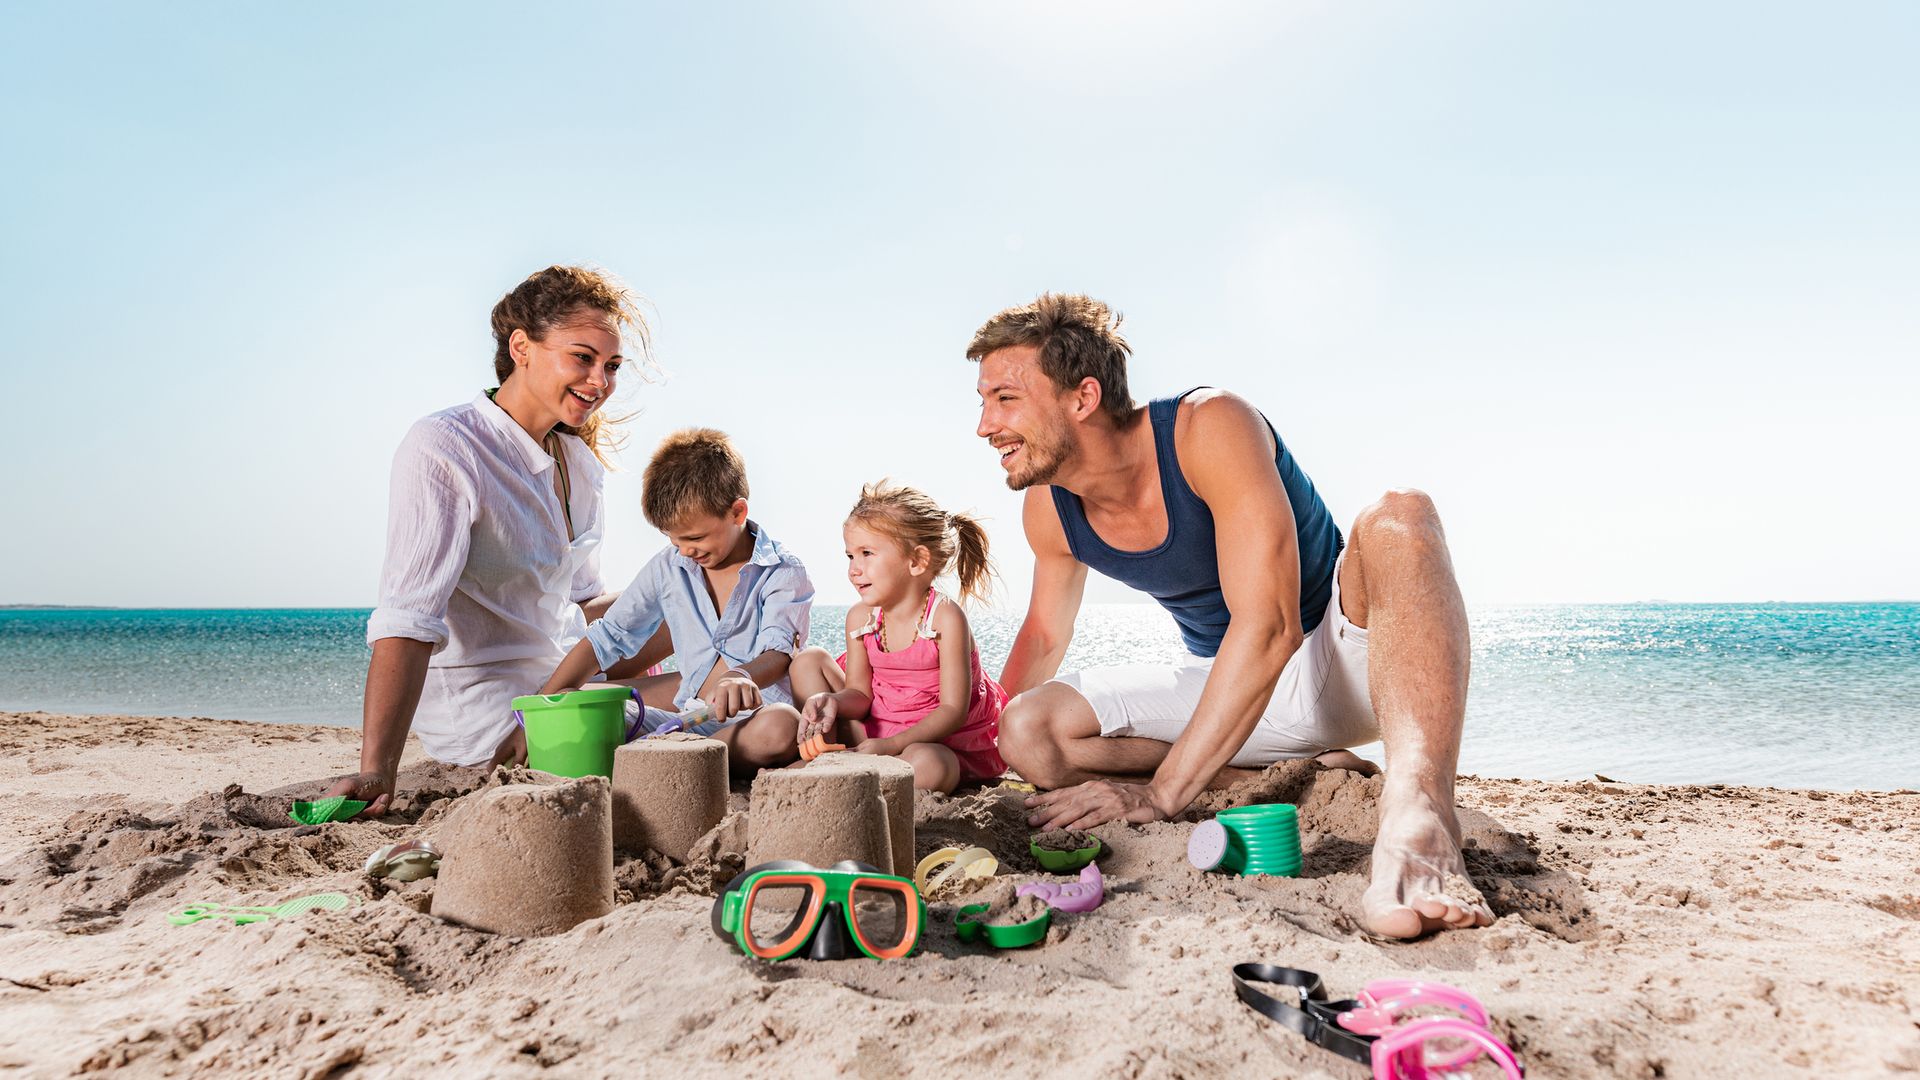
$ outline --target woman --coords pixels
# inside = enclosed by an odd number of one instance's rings
[[[368,813],[384,814],[392,797],[400,756],[410,728],[433,759],[454,764],[485,763],[512,726],[510,700],[535,690],[614,597],[603,595],[596,550],[601,536],[603,463],[613,437],[601,412],[627,359],[622,352],[623,330],[644,355],[649,331],[626,288],[593,270],[555,266],[534,274],[500,301],[492,312],[497,389],[416,422],[396,453],[391,480],[389,530],[378,606],[369,620],[368,639],[373,651],[365,689],[360,773],[338,779],[328,793],[369,802]],[[622,669],[650,664],[670,648],[663,640]]]

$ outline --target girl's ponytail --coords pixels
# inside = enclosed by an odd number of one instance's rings
[[[989,557],[989,542],[986,532],[976,519],[966,514],[951,514],[948,519],[958,541],[954,565],[959,587],[959,597],[963,604],[970,598],[985,600],[991,591],[991,579],[995,572]]]

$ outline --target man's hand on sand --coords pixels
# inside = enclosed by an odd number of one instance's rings
[[[1026,799],[1029,825],[1037,830],[1060,829],[1086,829],[1115,820],[1141,824],[1162,820],[1165,816],[1151,799],[1148,785],[1101,780],[1096,780],[1071,787],[1036,794]]]
[[[386,812],[391,801],[394,784],[392,777],[378,771],[368,771],[336,778],[323,797],[343,796],[349,799],[369,803],[362,813],[369,816],[381,816]]]
[[[488,766],[489,770],[502,765],[525,765],[527,758],[527,748],[525,730],[517,726],[501,743]]]

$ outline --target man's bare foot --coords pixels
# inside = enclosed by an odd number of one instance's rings
[[[1370,883],[1361,899],[1363,927],[1381,937],[1409,939],[1440,930],[1490,925],[1494,919],[1480,892],[1466,877],[1452,806],[1442,806],[1427,793],[1408,786],[1396,789],[1391,780],[1383,786],[1379,829],[1374,842]]]
[[[1326,768],[1353,771],[1367,778],[1376,775],[1381,771],[1376,764],[1345,749],[1336,749],[1322,752],[1314,757],[1314,761]]]

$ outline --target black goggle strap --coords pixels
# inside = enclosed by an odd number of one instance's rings
[[[1352,1001],[1329,1002],[1320,977],[1312,972],[1261,963],[1243,963],[1233,966],[1231,973],[1235,993],[1243,1003],[1320,1047],[1353,1061],[1370,1065],[1373,1037],[1356,1034],[1339,1026],[1336,1019],[1339,1013],[1351,1010],[1356,1003]],[[1254,982],[1291,987],[1300,993],[1300,1006],[1290,1005],[1255,987]]]

